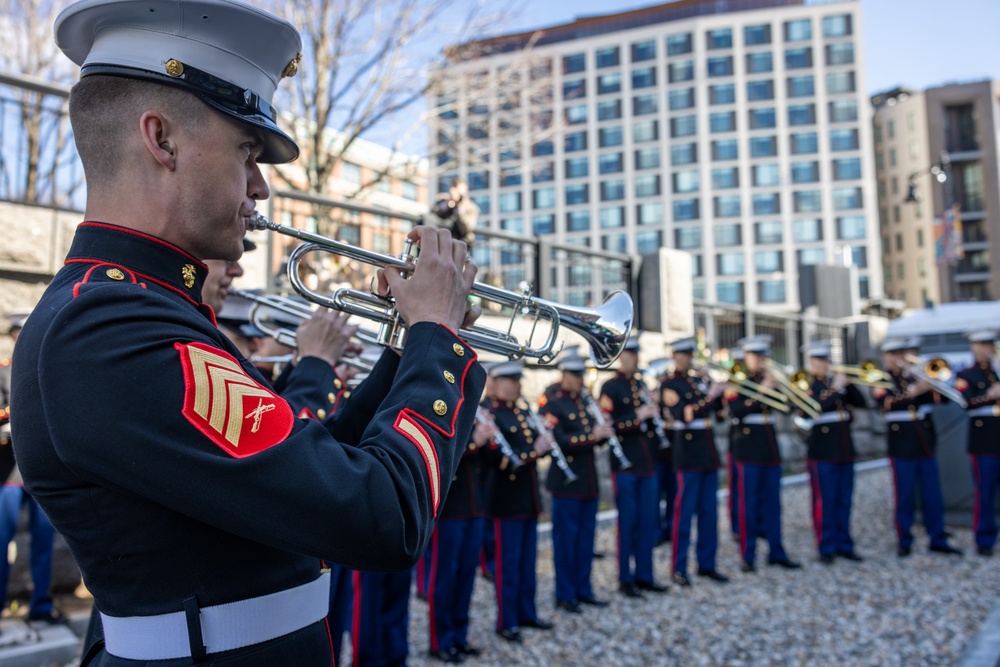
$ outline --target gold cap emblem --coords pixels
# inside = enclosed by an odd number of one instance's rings
[[[299,64],[302,58],[302,53],[297,53],[295,57],[287,64],[282,74],[282,77],[293,77],[298,72]]]
[[[184,70],[183,64],[175,59],[169,59],[165,65],[165,69],[168,74],[173,77],[179,77],[183,74]]]
[[[464,356],[464,350],[463,346],[458,343],[454,343],[456,344],[453,344],[453,349],[454,353],[458,356]]]
[[[439,416],[443,416],[448,410],[447,404],[442,400],[439,399],[434,402],[433,407],[434,412]]]
[[[196,274],[195,271],[195,267],[190,264],[185,264],[182,268],[182,277],[185,287],[190,288],[194,287]]]
[[[107,277],[113,280],[119,281],[124,279],[125,277],[124,273],[120,270],[116,268],[111,268],[106,271]]]
[[[455,381],[455,376],[449,371],[445,371],[444,370],[443,375],[445,379],[448,383],[453,384]]]

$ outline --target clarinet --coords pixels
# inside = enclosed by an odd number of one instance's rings
[[[578,476],[572,471],[560,446],[554,437],[550,433],[552,445],[551,454],[556,463],[557,467],[561,470],[565,477],[564,484],[569,484],[577,480]],[[549,433],[548,429],[541,420],[538,414],[529,406],[528,411],[532,426],[538,431],[540,435]]]
[[[665,427],[665,423],[659,411],[651,419],[654,427],[654,431],[658,438],[661,450],[670,448],[671,444],[666,435]],[[639,381],[640,393],[641,398],[644,403],[653,403],[653,400],[647,387],[644,382]]]
[[[475,419],[481,423],[493,425],[496,431],[493,437],[503,455],[510,461],[511,469],[515,470],[524,464],[514,452],[509,442],[505,437],[497,426],[491,416],[488,416],[483,407],[478,407]]]
[[[585,402],[587,411],[598,425],[607,424],[603,414],[588,391],[584,387],[580,393]],[[619,462],[621,469],[627,469],[633,466],[625,455],[619,440],[612,430],[612,434],[608,440],[609,445],[613,454]]]

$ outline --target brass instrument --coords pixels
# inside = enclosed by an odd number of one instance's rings
[[[581,389],[581,394],[588,412],[597,424],[602,425],[607,423],[603,413],[588,390],[585,387]],[[609,445],[613,454],[619,462],[621,469],[627,469],[633,466],[626,456],[624,452],[619,439],[612,429],[612,434],[608,440]]]
[[[695,361],[691,366],[697,371],[707,374],[713,381],[726,383],[732,390],[752,400],[756,400],[776,410],[787,413],[791,410],[787,404],[787,397],[781,392],[750,380],[745,365],[740,362],[735,362],[730,370],[712,363]],[[726,374],[723,379],[720,374]],[[713,370],[717,375],[712,375]]]
[[[477,410],[475,419],[479,422],[490,425],[496,430],[492,438],[497,444],[501,452],[507,459],[510,463],[512,471],[517,469],[524,464],[513,450],[509,442],[497,426],[491,414],[480,405]]]
[[[524,357],[537,358],[541,364],[551,362],[560,352],[557,339],[560,326],[565,326],[585,338],[591,347],[593,359],[602,367],[607,367],[619,356],[631,332],[634,310],[631,297],[623,291],[612,292],[597,308],[573,307],[531,296],[529,286],[525,285],[518,291],[506,290],[476,280],[470,293],[484,300],[511,307],[514,313],[507,331],[476,325],[462,329],[459,335],[473,347],[515,359]],[[403,252],[397,257],[365,250],[351,244],[272,222],[255,212],[248,223],[249,229],[273,231],[305,241],[291,253],[288,263],[288,277],[295,290],[310,302],[373,320],[380,324],[379,343],[398,349],[403,348],[407,328],[397,309],[393,298],[347,288],[337,289],[331,297],[321,295],[307,288],[299,275],[299,266],[306,255],[312,252],[327,252],[383,268],[390,267],[409,273],[414,270],[419,247],[409,240],[405,243]],[[514,323],[513,316],[530,316],[533,321],[527,340],[522,342],[510,333]],[[534,333],[541,320],[548,320],[549,332],[540,345],[533,346]]]
[[[884,388],[893,388],[894,385],[888,375],[880,368],[878,363],[875,360],[869,359],[861,361],[858,366],[836,365],[831,366],[831,372],[836,373],[842,373],[848,376],[850,383],[864,386]]]
[[[652,417],[652,421],[655,433],[659,442],[659,446],[661,450],[670,448],[671,444],[666,435],[666,425],[662,417],[659,406],[657,414]],[[640,397],[644,404],[648,404],[655,403],[644,381],[639,379]]]
[[[948,383],[954,374],[945,358],[937,357],[925,361],[914,355],[905,355],[905,361],[910,364],[909,369],[910,374],[928,383],[933,390],[945,396],[964,409],[969,405],[961,393]]]
[[[528,409],[529,417],[532,425],[540,435],[544,434],[549,435],[552,447],[551,454],[557,466],[562,472],[564,476],[564,484],[569,484],[576,481],[578,477],[573,471],[569,465],[564,453],[555,438],[538,415],[529,405]]]
[[[772,359],[768,359],[768,368],[778,382],[778,390],[809,417],[816,417],[821,411],[821,405],[808,394],[808,385],[804,388],[792,380],[786,372]]]

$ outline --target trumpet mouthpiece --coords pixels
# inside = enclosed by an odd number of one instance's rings
[[[249,231],[255,231],[268,230],[275,231],[280,225],[272,222],[255,210],[249,217],[247,226]]]

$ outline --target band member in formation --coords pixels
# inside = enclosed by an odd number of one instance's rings
[[[973,480],[976,490],[974,502],[973,523],[977,553],[983,556],[991,556],[997,541],[998,531],[994,507],[995,495],[1000,484],[1000,380],[995,366],[997,333],[993,331],[979,331],[969,334],[974,361],[972,366],[957,373],[954,387],[961,391],[968,404],[967,413],[970,418],[968,429],[968,450],[971,460]]]
[[[931,406],[941,400],[926,378],[917,379],[910,372],[904,353],[913,343],[904,339],[890,339],[883,342],[881,347],[885,369],[889,374],[894,387],[890,389],[878,387],[873,390],[873,395],[887,422],[887,449],[892,467],[895,495],[895,519],[898,541],[897,555],[904,558],[911,554],[913,539],[911,529],[914,518],[914,496],[919,484],[924,523],[930,542],[930,551],[961,556],[961,551],[949,545],[943,523],[943,503],[938,465],[935,455],[936,434],[931,417]]]
[[[552,496],[552,535],[556,585],[556,608],[572,613],[582,613],[581,604],[603,607],[609,603],[595,597],[591,582],[599,492],[594,449],[614,434],[610,425],[595,423],[582,396],[586,363],[583,357],[571,351],[563,355],[557,366],[563,372],[558,387],[547,392],[541,412],[576,479],[570,483],[560,467],[552,466],[547,474],[546,487]]]
[[[781,531],[781,455],[775,431],[773,409],[755,398],[746,397],[728,389],[725,394],[733,423],[731,447],[737,464],[740,548],[742,557],[741,568],[746,572],[754,572],[758,529],[762,530],[769,546],[768,563],[790,569],[799,569],[800,565],[788,557],[782,544]],[[766,367],[771,348],[767,340],[752,338],[743,342],[748,379],[769,388],[773,388],[778,384]]]
[[[496,633],[510,642],[522,642],[521,628],[550,630],[553,624],[538,617],[535,601],[536,587],[537,525],[541,508],[539,483],[536,468],[536,460],[552,451],[552,437],[532,413],[529,405],[521,395],[521,362],[512,361],[495,364],[488,371],[494,382],[494,396],[483,405],[498,430],[486,455],[489,464],[489,479],[487,495],[487,514],[495,524],[495,587],[497,603]]]
[[[729,491],[727,506],[730,522],[730,531],[735,542],[739,543],[739,532],[738,473],[737,463],[733,449],[734,443],[738,436],[736,424],[731,422],[728,437],[727,464],[727,480]],[[744,354],[742,348],[738,347],[730,350],[732,362],[744,362]]]
[[[677,488],[674,510],[671,571],[673,581],[680,586],[690,586],[687,567],[692,517],[697,515],[697,574],[723,584],[729,579],[716,570],[716,555],[718,543],[718,513],[717,502],[719,455],[715,442],[712,421],[723,409],[724,384],[710,382],[692,368],[693,356],[697,349],[696,340],[689,338],[676,341],[671,344],[675,370],[662,383],[660,389],[663,404],[670,414],[673,433],[673,462],[676,470]]]
[[[450,663],[462,662],[466,656],[477,656],[482,651],[468,642],[469,613],[482,539],[484,508],[480,482],[483,472],[483,451],[496,430],[490,421],[478,419],[463,455],[428,549],[421,561],[428,566],[425,587],[425,596],[428,602],[429,626],[429,656]]]
[[[619,358],[619,370],[601,387],[600,408],[607,415],[621,445],[621,457],[609,450],[612,483],[618,514],[617,538],[618,544],[619,590],[628,597],[643,597],[640,591],[665,592],[667,588],[655,582],[653,575],[653,557],[659,512],[654,462],[661,446],[653,422],[659,412],[659,405],[650,398],[642,376],[638,371],[639,341],[635,336],[629,338]]]
[[[850,520],[854,480],[854,462],[856,454],[850,428],[853,418],[853,407],[866,407],[865,397],[844,373],[831,374],[831,343],[826,340],[803,346],[812,378],[808,393],[819,405],[820,413],[814,417],[807,441],[807,460],[812,492],[812,513],[820,562],[831,565],[836,555],[855,562],[863,559],[856,554],[850,532]]]

